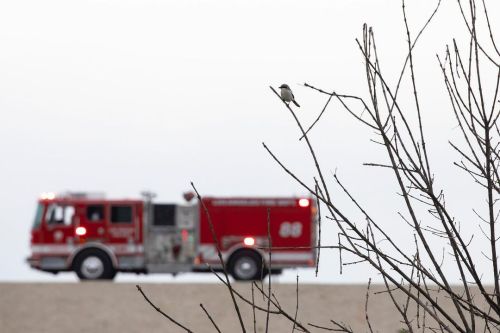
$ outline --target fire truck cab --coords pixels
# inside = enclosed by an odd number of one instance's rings
[[[102,196],[79,193],[61,195],[45,194],[39,199],[31,233],[31,255],[27,260],[32,268],[48,272],[74,271],[81,280],[113,279],[117,272],[154,273],[166,273],[197,272],[226,269],[236,280],[253,280],[261,278],[270,272],[281,272],[282,268],[314,266],[316,257],[314,248],[316,237],[316,208],[311,198],[204,198],[202,202],[187,203],[183,205],[153,203],[150,196],[143,199],[106,199]],[[273,248],[269,261],[269,239]],[[218,248],[221,254],[223,263],[219,259]]]

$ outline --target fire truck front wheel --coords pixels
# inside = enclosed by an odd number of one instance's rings
[[[77,256],[74,262],[74,270],[78,277],[82,280],[86,280],[113,279],[116,274],[116,272],[108,255],[102,251],[95,249],[88,249],[83,252]]]
[[[243,281],[247,280],[260,280],[266,273],[262,266],[262,259],[260,255],[256,252],[251,250],[241,250],[235,253],[234,253],[230,261],[230,272],[234,279]]]

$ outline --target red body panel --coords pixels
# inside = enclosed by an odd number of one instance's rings
[[[57,198],[55,199],[42,199],[38,202],[40,213],[39,218],[39,223],[35,223],[31,231],[31,242],[32,254],[28,260],[33,267],[42,269],[41,262],[42,258],[56,257],[67,261],[67,269],[71,268],[69,260],[74,256],[75,252],[89,244],[103,244],[110,248],[117,248],[112,252],[117,257],[123,249],[123,245],[132,245],[136,246],[129,255],[134,255],[137,247],[142,248],[143,240],[143,200],[120,200]],[[122,206],[131,207],[130,223],[111,223],[111,210],[112,206]],[[63,212],[67,208],[68,216],[64,213],[61,221],[54,222],[54,217],[51,221],[51,207],[62,207]],[[89,207],[99,207],[100,216],[96,218],[91,218],[88,211]],[[84,234],[78,234],[77,230],[83,226]],[[65,270],[57,268],[53,271]]]
[[[315,251],[311,247],[315,245],[315,221],[316,209],[313,201],[309,199],[289,198],[204,198],[203,202],[208,212],[208,216],[202,204],[200,207],[200,246],[214,244],[213,237],[209,223],[209,215],[222,252],[229,251],[234,247],[245,246],[243,242],[245,238],[250,237],[256,241],[255,246],[265,252],[264,248],[268,246],[268,234],[270,237],[274,254],[300,252],[312,254],[309,259],[300,258],[294,259],[292,254],[289,261],[311,265],[314,263]],[[307,206],[299,206],[299,200],[307,200]],[[273,262],[279,262],[279,254]],[[210,263],[214,260],[205,260]],[[270,228],[268,232],[268,220]]]
[[[96,200],[54,199],[52,200],[40,200],[39,204],[43,205],[44,211],[41,224],[36,228],[32,229],[32,244],[43,243],[55,244],[62,243],[68,243],[69,238],[78,243],[83,243],[91,241],[97,241],[105,243],[126,243],[131,241],[142,244],[143,240],[142,228],[143,220],[143,202],[139,200]],[[74,207],[74,213],[71,224],[49,224],[47,214],[48,207],[53,204],[57,205]],[[111,206],[132,206],[132,221],[129,223],[111,223],[110,217],[111,213]],[[103,216],[94,220],[90,220],[87,215],[87,208],[90,206],[103,206]],[[75,230],[80,226],[85,227],[86,231],[85,235],[76,235]],[[63,232],[63,237],[56,236],[57,231]]]

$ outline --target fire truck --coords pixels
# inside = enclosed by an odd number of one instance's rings
[[[315,266],[316,252],[314,247],[316,240],[316,205],[312,198],[281,197],[277,198],[229,197],[207,197],[200,200],[193,200],[193,193],[185,194],[186,204],[155,203],[149,192],[139,199],[107,199],[103,196],[81,193],[69,193],[62,195],[47,193],[39,198],[31,234],[31,254],[27,261],[32,268],[51,273],[74,271],[81,280],[113,279],[117,272],[158,273],[207,272],[210,268],[218,272],[225,267],[235,280],[257,280],[270,273],[279,274],[284,268],[309,267]],[[224,263],[219,260],[219,249]],[[270,242],[273,248],[269,254]]]

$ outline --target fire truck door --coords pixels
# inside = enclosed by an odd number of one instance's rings
[[[106,222],[105,213],[105,206],[102,204],[87,204],[78,206],[79,220],[79,226],[85,228],[85,234],[81,236],[85,238],[88,241],[96,241],[103,242],[107,241],[107,236],[108,238],[105,222]]]
[[[74,231],[75,209],[72,205],[65,205],[54,203],[48,206],[45,218],[46,224],[45,229],[44,242],[54,244],[64,244],[73,241],[74,234],[73,229]]]
[[[109,219],[108,222],[108,240],[110,243],[133,244],[137,243],[139,239],[138,229],[140,225],[139,220],[139,211],[137,205],[126,203],[119,203],[115,204],[108,205],[109,214],[108,212]]]

